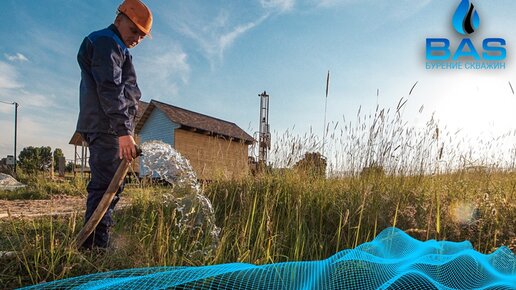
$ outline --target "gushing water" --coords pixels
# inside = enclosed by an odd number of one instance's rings
[[[215,217],[213,208],[208,198],[204,196],[196,175],[188,160],[168,144],[160,141],[150,141],[142,144],[141,148],[143,152],[141,159],[144,175],[150,176],[154,179],[164,180],[176,188],[186,189],[186,195],[178,197],[171,193],[165,196],[165,206],[174,206],[179,219],[174,221],[175,225],[179,232],[187,233],[198,238],[193,241],[192,250],[187,254],[191,257],[202,255],[210,255],[217,245],[219,240],[220,229],[215,225]],[[212,241],[206,245],[206,240]]]

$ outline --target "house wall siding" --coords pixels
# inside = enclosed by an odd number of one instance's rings
[[[160,140],[170,145],[174,146],[174,130],[180,126],[174,123],[160,110],[156,108],[152,112],[145,123],[140,131],[139,136],[142,143],[147,141],[154,140]]]
[[[188,159],[199,179],[211,180],[218,177],[231,178],[241,178],[245,176],[249,173],[248,160],[248,146],[242,142],[231,140],[233,141],[181,129],[175,129],[175,149]]]
[[[174,148],[174,132],[176,128],[180,128],[178,124],[174,123],[159,109],[155,108],[150,115],[143,126],[138,135],[139,142],[136,144],[141,144],[147,141],[155,140],[159,140],[171,145]],[[139,165],[141,176],[145,175],[146,173],[142,165]]]

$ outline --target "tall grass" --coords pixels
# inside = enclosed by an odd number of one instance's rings
[[[117,223],[113,235],[116,248],[103,252],[80,252],[73,248],[73,239],[84,221],[76,216],[30,220],[13,219],[0,223],[1,250],[16,251],[16,259],[1,262],[4,268],[0,270],[0,284],[14,287],[89,273],[118,269],[162,265],[204,265],[239,261],[258,264],[277,262],[324,259],[341,250],[351,248],[373,239],[378,232],[387,227],[395,225],[421,240],[434,239],[458,241],[470,240],[478,251],[488,253],[502,245],[511,246],[515,251],[516,205],[516,173],[478,173],[460,172],[451,174],[428,176],[375,176],[332,179],[309,179],[295,172],[285,172],[237,181],[213,181],[204,191],[213,202],[218,226],[222,228],[216,249],[210,250],[213,241],[206,236],[177,226],[177,212],[172,204],[159,197],[170,189],[143,189],[133,196],[133,205],[115,212]],[[456,216],[462,206],[467,209],[467,204],[473,204],[474,211]],[[206,251],[202,252],[196,242]]]
[[[116,225],[113,234],[115,247],[104,252],[92,251],[81,252],[73,248],[73,240],[83,223],[81,215],[31,220],[10,219],[0,222],[0,251],[15,251],[15,258],[0,260],[0,285],[14,287],[107,270],[163,265],[205,265],[232,262],[242,262],[260,264],[277,262],[325,259],[341,250],[352,248],[371,240],[384,228],[394,225],[421,240],[433,239],[459,241],[470,240],[477,251],[488,253],[504,244],[516,251],[516,176],[513,151],[493,153],[512,133],[479,145],[475,149],[462,151],[466,147],[447,145],[452,136],[432,118],[423,129],[409,128],[400,116],[404,101],[400,102],[395,110],[378,110],[368,118],[357,114],[358,124],[346,123],[342,128],[335,123],[327,141],[330,165],[328,178],[321,178],[306,172],[291,170],[277,170],[238,180],[215,180],[205,185],[204,192],[213,204],[217,224],[221,229],[218,242],[198,229],[178,226],[178,212],[170,198],[184,194],[184,190],[151,185],[126,190],[125,198],[132,198],[132,205],[115,212]],[[276,141],[271,155],[277,167],[292,167],[305,152],[320,150],[320,143],[313,133],[298,138],[287,132]]]
[[[469,168],[481,168],[497,170],[510,170],[515,168],[516,156],[516,129],[505,132],[498,136],[470,136],[460,130],[451,130],[432,115],[426,123],[419,125],[410,125],[402,115],[408,100],[402,98],[394,109],[377,107],[373,113],[365,114],[360,108],[352,120],[343,116],[341,121],[329,123],[326,128],[325,150],[329,164],[328,175],[345,176],[356,176],[366,167],[381,167],[387,174],[408,175],[446,173]],[[311,131],[301,135],[296,135],[293,128],[280,134],[276,133],[270,155],[271,161],[276,167],[291,167],[307,152],[322,152],[322,139]],[[425,108],[421,107],[418,113],[422,114]]]

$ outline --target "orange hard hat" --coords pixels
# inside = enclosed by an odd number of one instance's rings
[[[118,11],[126,15],[145,35],[150,35],[153,20],[151,11],[145,4],[138,0],[124,0],[124,2],[118,7]]]

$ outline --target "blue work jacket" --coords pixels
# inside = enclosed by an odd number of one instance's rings
[[[134,122],[141,93],[137,84],[136,75],[129,50],[123,42],[117,29],[113,24],[107,28],[92,33],[84,39],[80,47],[77,58],[81,71],[80,98],[80,109],[76,131],[83,133],[107,133],[120,136],[133,135],[134,127]]]

